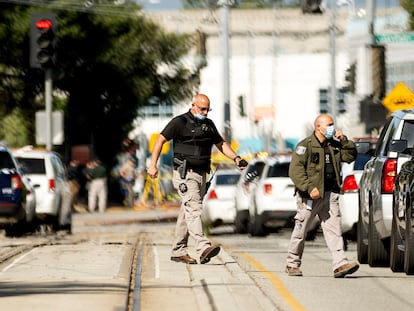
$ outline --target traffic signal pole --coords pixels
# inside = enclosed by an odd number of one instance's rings
[[[52,73],[53,68],[49,68],[45,69],[45,102],[46,124],[46,149],[48,150],[52,150],[52,131],[53,127],[52,114]]]
[[[230,145],[231,141],[231,129],[230,106],[230,90],[229,59],[229,20],[229,9],[233,2],[232,0],[219,0],[217,4],[221,6],[221,28],[222,32],[221,34],[222,38],[223,72],[223,89],[224,111],[224,133],[225,139]]]
[[[336,76],[336,16],[337,12],[336,7],[336,0],[331,0],[331,14],[329,30],[330,38],[330,48],[331,70],[330,96],[329,103],[330,103],[328,111],[335,118],[337,115],[337,99]]]

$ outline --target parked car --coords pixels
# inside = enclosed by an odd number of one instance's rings
[[[393,213],[391,231],[390,254],[390,268],[395,272],[404,272],[411,275],[414,274],[414,187],[414,148],[407,148],[407,141],[401,141],[403,144],[398,148],[400,152],[407,153],[411,153],[409,160],[403,164],[395,180],[395,184],[393,194]]]
[[[339,198],[339,203],[341,214],[341,226],[343,235],[345,239],[356,240],[357,230],[358,214],[359,182],[365,165],[371,158],[375,150],[377,139],[377,138],[369,137],[365,138],[358,138],[354,139],[358,153],[355,161],[348,163],[342,163],[342,172],[343,176],[342,187],[343,194]]]
[[[265,159],[259,157],[251,160],[247,168],[241,172],[242,174],[236,186],[235,206],[236,214],[234,221],[235,227],[235,231],[238,233],[247,233],[248,229],[249,217],[249,207],[250,195],[252,191],[256,185],[255,182],[261,175],[265,165]]]
[[[65,230],[71,233],[72,226],[73,197],[67,177],[66,167],[58,154],[50,151],[42,150],[36,150],[29,148],[23,148],[14,152],[15,157],[20,164],[22,170],[27,175],[35,189],[36,195],[36,217],[39,224],[47,224],[52,226],[52,230],[56,231],[61,230]]]
[[[202,218],[204,223],[208,226],[216,227],[223,224],[233,224],[236,214],[234,203],[234,198],[236,195],[236,186],[241,174],[240,170],[236,169],[217,169],[213,174],[209,187],[203,199],[203,207]]]
[[[389,246],[391,234],[393,195],[395,177],[398,173],[401,165],[409,159],[409,155],[402,152],[397,152],[393,141],[398,140],[406,140],[408,148],[412,148],[414,143],[414,109],[395,111],[387,121],[380,134],[373,157],[366,164],[360,180],[359,189],[359,207],[357,233],[357,249],[358,259],[360,263],[367,263],[371,266],[389,266],[390,262],[389,253],[390,249]]]
[[[294,185],[288,174],[291,158],[291,154],[286,155],[280,155],[270,156],[265,159],[265,165],[261,175],[256,181],[256,185],[250,197],[249,206],[249,222],[248,231],[253,236],[262,236],[267,233],[266,228],[271,225],[273,227],[283,227],[296,213],[296,206],[293,199],[294,193]]]
[[[34,227],[36,198],[34,189],[27,178],[19,167],[9,148],[3,145],[0,145],[0,228],[4,229],[7,236],[19,236],[27,232],[32,231]]]

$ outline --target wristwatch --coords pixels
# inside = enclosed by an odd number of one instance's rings
[[[233,157],[233,162],[236,162],[236,159],[241,159],[241,158],[238,154],[234,159]]]

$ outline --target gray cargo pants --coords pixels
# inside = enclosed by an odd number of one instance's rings
[[[186,175],[186,179],[181,179],[178,170],[173,170],[173,185],[177,190],[181,198],[181,207],[177,218],[173,246],[171,256],[174,257],[182,256],[188,254],[188,239],[190,235],[195,241],[197,257],[200,258],[201,254],[207,247],[211,246],[211,243],[208,238],[204,236],[201,217],[202,211],[202,200],[205,193],[206,173],[202,174],[189,170]]]
[[[305,243],[305,239],[311,219],[317,215],[319,216],[325,240],[332,257],[332,266],[334,270],[343,265],[348,263],[344,250],[344,246],[341,229],[341,217],[339,207],[339,194],[332,192],[326,192],[324,199],[310,200],[302,197],[298,194],[296,195],[297,203],[297,213],[295,217],[295,223],[288,249],[287,266],[292,267],[300,267]]]

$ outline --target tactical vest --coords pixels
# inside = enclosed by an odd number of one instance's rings
[[[187,159],[188,167],[191,168],[198,169],[206,171],[210,171],[210,165],[211,151],[213,143],[212,141],[213,137],[213,130],[209,120],[201,121],[192,120],[187,114],[181,116],[186,128],[190,134],[186,139],[175,139],[173,143],[174,147],[174,157],[175,157],[181,160]]]

